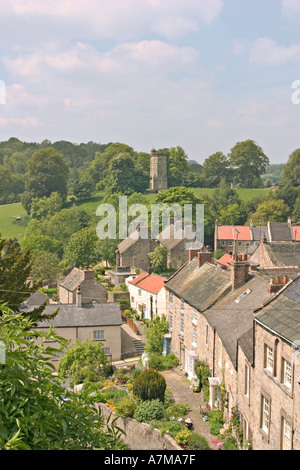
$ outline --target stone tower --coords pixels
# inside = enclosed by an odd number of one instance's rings
[[[150,189],[154,191],[158,191],[168,189],[167,172],[167,155],[159,153],[152,147],[150,155]]]

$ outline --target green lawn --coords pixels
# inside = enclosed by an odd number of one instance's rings
[[[0,232],[3,238],[17,238],[21,244],[24,239],[26,228],[29,218],[26,212],[21,203],[16,203],[12,204],[0,205]],[[16,220],[19,215],[20,219]]]
[[[21,244],[24,239],[26,228],[29,218],[21,203],[13,203],[15,204],[0,205],[0,232],[3,238],[17,238]],[[76,205],[87,209],[95,211],[102,201],[104,196],[104,191],[99,191],[95,196],[86,201],[79,202]],[[253,189],[238,188],[237,192],[241,199],[245,201],[255,196],[265,193],[268,189],[261,188]],[[191,190],[198,196],[211,195],[215,189],[211,188],[196,188]],[[152,193],[142,196],[150,202],[154,202],[155,195]],[[68,207],[72,207],[72,203],[68,203]],[[19,220],[15,220],[17,216],[21,216]]]

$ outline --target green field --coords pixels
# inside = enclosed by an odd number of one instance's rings
[[[24,239],[27,225],[29,220],[29,218],[21,203],[13,203],[15,204],[0,205],[0,232],[3,238],[17,238],[21,244]],[[75,205],[91,210],[95,211],[104,198],[104,191],[102,191],[97,193],[94,197],[86,201],[78,203]],[[245,201],[255,196],[266,193],[265,192],[269,190],[262,188],[254,189],[237,188],[237,192],[241,199]],[[199,188],[193,189],[191,190],[199,197],[212,194],[214,190],[213,188]],[[154,199],[154,194],[146,194],[145,197],[151,203]],[[70,203],[68,207],[72,207]],[[19,216],[19,220],[15,220]]]

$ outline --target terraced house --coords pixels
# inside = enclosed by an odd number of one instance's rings
[[[213,261],[211,253],[201,252],[195,257],[191,256],[188,262],[170,278],[166,284],[168,317],[171,342],[171,349],[178,357],[181,365],[191,380],[195,375],[195,366],[197,359],[206,362],[210,370],[210,406],[223,409],[225,418],[228,423],[233,406],[238,408],[245,439],[250,441],[254,449],[270,449],[299,448],[299,434],[296,408],[299,407],[299,385],[295,377],[300,373],[292,360],[292,352],[299,338],[300,310],[297,305],[296,293],[300,283],[297,272],[292,270],[290,279],[285,275],[284,268],[277,267],[252,271],[247,256],[234,255],[227,269],[223,269]],[[271,361],[272,355],[268,347],[273,350],[273,367],[276,361],[276,375],[271,377],[266,365],[267,361]],[[281,309],[281,305],[285,305],[285,310]],[[280,308],[278,303],[281,296]],[[275,350],[277,355],[274,360]]]

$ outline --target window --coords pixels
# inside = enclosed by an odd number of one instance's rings
[[[282,432],[281,444],[282,450],[291,450],[291,444],[292,440],[291,439],[292,435],[292,431],[290,422],[288,421],[283,417],[282,418],[282,427],[281,434]]]
[[[173,314],[169,312],[169,331],[172,332],[173,320]]]
[[[291,363],[283,359],[283,375],[282,380],[283,384],[290,388],[292,384],[292,368]]]
[[[245,365],[245,395],[249,397],[249,392],[250,376],[250,369],[248,365],[246,363]]]
[[[218,353],[218,360],[220,367],[222,364],[223,356],[222,343],[221,339],[219,338],[218,344],[219,342]]]
[[[180,301],[180,313],[182,313],[183,315],[184,311],[184,301],[182,298]]]
[[[173,294],[171,291],[169,294],[169,305],[173,307]]]
[[[220,245],[222,246],[226,246],[226,241],[222,240],[221,242],[220,240]]]
[[[131,296],[131,302],[134,303],[134,298],[135,297]]]
[[[229,246],[233,246],[233,241],[229,241]]]
[[[197,311],[194,307],[193,312],[193,316],[192,321],[196,326],[197,324]]]
[[[184,334],[184,319],[182,316],[180,319],[180,333],[179,331],[180,336],[183,336]]]
[[[239,248],[240,247],[242,246],[242,242],[240,240],[238,243]]]
[[[206,328],[206,345],[208,345],[209,341],[209,326],[207,323]]]
[[[141,289],[138,289],[138,295],[141,296]]]
[[[192,342],[193,346],[196,347],[197,345],[197,331],[196,327],[193,327]]]
[[[93,331],[93,334],[94,340],[98,341],[103,340],[104,340],[104,330],[97,330]]]
[[[270,418],[270,401],[266,396],[262,395],[261,410],[261,429],[267,434],[269,434]]]
[[[264,367],[269,371],[272,373],[273,373],[274,360],[273,357],[273,349],[267,345],[265,345],[265,359],[264,357],[265,362]]]
[[[105,347],[104,349],[103,347],[105,355],[111,355],[111,349],[109,347]]]

